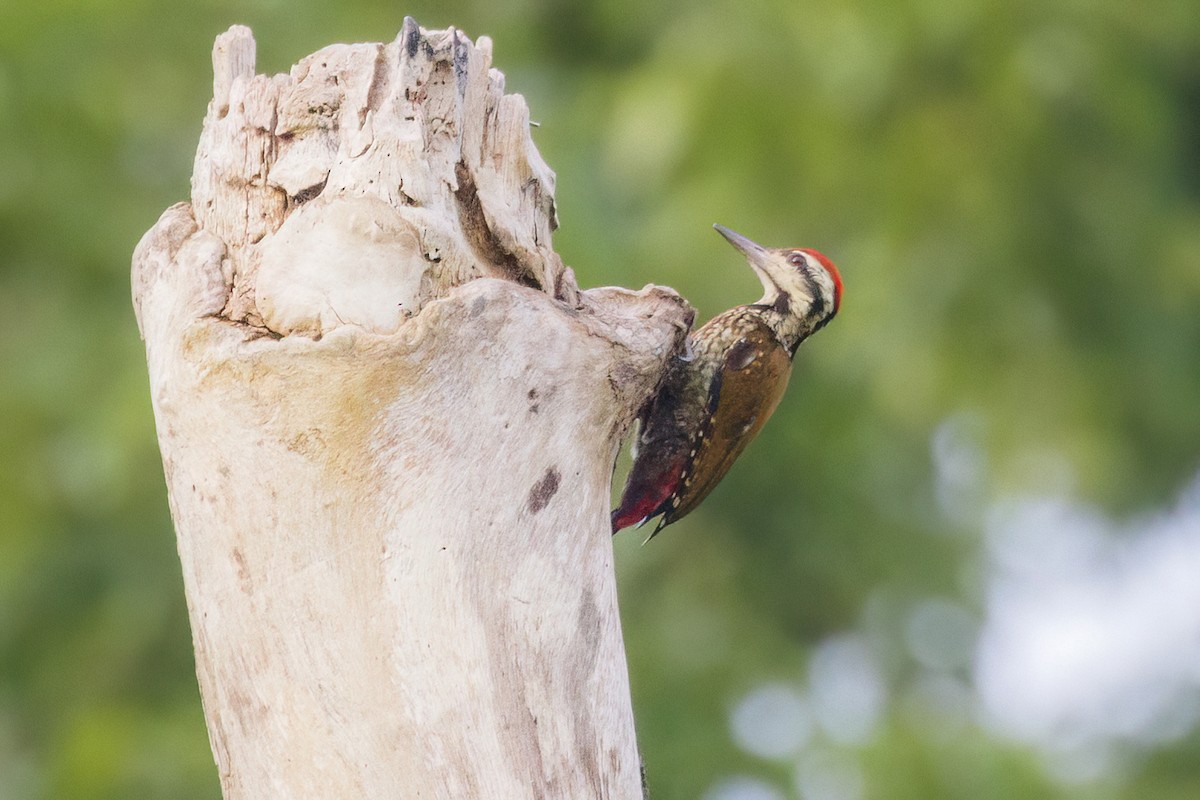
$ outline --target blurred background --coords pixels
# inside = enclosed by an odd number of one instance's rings
[[[808,800],[1200,797],[1200,18],[1194,0],[979,0],[808,0],[576,3],[565,0],[362,2],[57,2],[6,4],[0,29],[0,760],[0,798],[218,798],[195,679],[186,610],[128,284],[131,249],[167,205],[187,197],[192,156],[211,89],[210,44],[235,21],[255,29],[259,72],[280,72],[329,42],[392,40],[404,17],[494,38],[497,65],[530,103],[539,150],[559,175],[557,248],[584,285],[668,283],[693,301],[703,318],[758,297],[758,282],[709,225],[719,221],[767,244],[817,246],[840,264],[847,288],[840,318],[802,348],[790,392],[766,430],[704,506],[643,549],[636,531],[616,538],[622,607],[641,744],[654,800]]]

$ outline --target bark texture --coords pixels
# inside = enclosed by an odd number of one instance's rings
[[[527,105],[491,66],[491,42],[454,31],[424,31],[408,19],[393,43],[331,46],[302,60],[287,75],[255,75],[255,43],[248,29],[232,27],[214,45],[214,91],[196,156],[191,203],[170,207],[138,245],[133,262],[134,305],[147,350],[152,398],[187,595],[205,715],[226,798],[640,798],[639,765],[617,607],[608,516],[612,467],[621,439],[692,322],[692,310],[672,290],[580,289],[552,248],[555,179],[530,140]]]

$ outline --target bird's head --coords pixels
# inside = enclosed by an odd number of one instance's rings
[[[839,310],[843,286],[839,271],[827,257],[815,250],[766,248],[721,225],[714,225],[715,229],[744,255],[764,286],[764,295],[759,304],[771,306],[781,314],[795,318],[800,323],[806,335],[818,330],[831,320]]]

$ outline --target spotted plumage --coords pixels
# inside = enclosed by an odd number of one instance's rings
[[[619,507],[612,514],[613,531],[660,517],[651,537],[695,508],[711,492],[774,411],[786,388],[795,351],[802,341],[833,318],[840,306],[842,283],[836,268],[824,255],[808,249],[766,249],[723,227],[715,226],[744,255],[764,286],[764,296],[757,304],[738,306],[717,316],[689,336],[686,352],[670,364],[661,388],[640,417],[633,464]]]

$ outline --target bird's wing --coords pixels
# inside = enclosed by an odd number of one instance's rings
[[[666,511],[666,525],[680,518],[698,505],[725,475],[749,442],[754,438],[775,409],[783,395],[791,369],[791,357],[769,329],[764,326],[752,330],[730,349],[723,366],[714,377],[710,389],[711,408],[715,410],[698,441],[693,444],[695,455],[683,476],[679,506]]]

